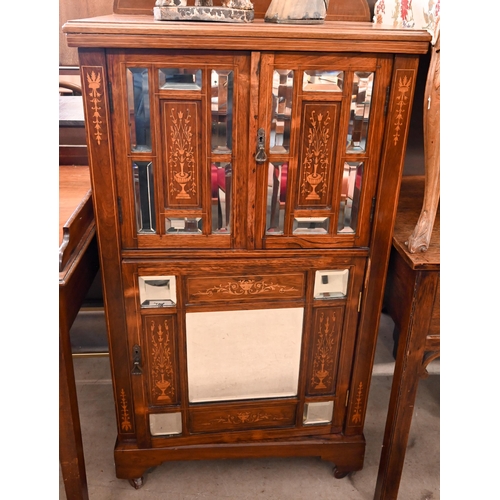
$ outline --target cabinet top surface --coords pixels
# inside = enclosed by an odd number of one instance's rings
[[[425,30],[396,29],[371,23],[332,21],[326,21],[322,24],[292,25],[269,23],[257,18],[252,23],[218,23],[185,21],[181,22],[157,21],[151,16],[113,14],[98,17],[68,21],[62,29],[67,36],[68,45],[75,47],[126,47],[149,48],[159,47],[178,48],[213,48],[233,50],[273,50],[278,42],[280,50],[346,51],[363,52],[386,52],[418,54],[427,53],[431,36]],[[189,45],[186,44],[186,38],[190,39]]]

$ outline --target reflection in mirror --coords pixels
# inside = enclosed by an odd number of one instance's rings
[[[226,154],[231,152],[232,148],[232,133],[233,111],[233,96],[234,82],[233,71],[229,70],[212,70],[211,75],[211,98],[212,130],[211,145],[213,154]]]
[[[202,86],[202,74],[201,69],[164,68],[163,68],[158,71],[159,79],[159,85],[160,89],[185,90],[201,90]]]
[[[332,421],[334,402],[332,401],[323,402],[305,403],[304,407],[303,422],[304,425],[326,424]]]
[[[324,299],[345,298],[347,291],[349,272],[348,268],[341,270],[324,270],[316,271],[315,277],[314,294],[314,299]]]
[[[128,106],[130,134],[131,150],[135,152],[147,151],[151,151],[151,136],[150,113],[148,68],[127,68],[126,76],[127,80],[127,86]]]
[[[199,217],[182,217],[178,218],[165,218],[165,229],[168,234],[202,234],[202,219]]]
[[[242,400],[257,398],[290,397],[297,396],[303,324],[304,308],[281,308],[279,309],[267,309],[191,312],[186,313],[186,344],[189,402]]]
[[[291,117],[292,110],[293,88],[293,78],[294,72],[290,70],[274,70],[273,77],[273,103],[271,123],[270,142],[270,153],[280,154],[289,152],[290,146]]]
[[[134,194],[137,233],[144,234],[154,234],[156,231],[155,212],[154,191],[153,163],[146,161],[133,161],[132,163]]]
[[[325,234],[329,232],[329,227],[330,217],[295,217],[293,225],[293,234]]]
[[[369,119],[374,78],[374,72],[355,72],[352,91],[352,95],[350,111],[350,116],[347,141],[347,153],[358,153],[366,151],[366,143],[368,132]]]
[[[150,428],[150,432],[152,436],[172,435],[182,434],[182,416],[181,412],[172,413],[150,414],[149,417]]]
[[[142,308],[153,308],[174,306],[176,303],[176,281],[175,276],[139,276],[138,281],[140,301]]]
[[[306,91],[333,92],[341,92],[343,88],[344,72],[342,71],[314,70],[305,70],[303,76],[303,90]]]
[[[222,234],[230,234],[232,194],[232,167],[231,163],[221,162],[216,162],[211,164],[211,183],[212,227],[212,232]]]
[[[268,164],[267,195],[266,233],[271,234],[283,234],[284,228],[285,202],[286,204],[287,187],[288,163],[274,162]]]
[[[345,162],[344,165],[340,205],[337,229],[337,233],[356,233],[360,205],[361,189],[363,176],[364,162]]]

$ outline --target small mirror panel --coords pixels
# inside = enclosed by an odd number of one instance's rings
[[[348,133],[347,142],[347,153],[362,153],[366,152],[369,121],[374,78],[374,72],[355,72],[353,84]]]
[[[176,281],[175,276],[139,276],[138,280],[141,308],[157,308],[174,306],[176,303]]]
[[[149,414],[150,432],[152,436],[156,436],[175,435],[182,434],[182,416],[181,412],[171,413]]]
[[[291,121],[293,93],[293,82],[294,72],[290,70],[275,70],[273,74],[273,81],[272,100],[273,106],[272,111],[270,139],[270,153],[281,154],[289,153],[290,147]]]
[[[283,234],[284,228],[285,207],[286,203],[287,189],[288,163],[270,162],[268,166],[267,195],[266,234]]]
[[[211,183],[212,225],[212,233],[217,234],[230,234],[232,194],[232,167],[231,163],[221,162],[216,162],[211,164]]]
[[[127,86],[129,125],[131,148],[132,152],[148,152],[152,151],[151,140],[150,107],[149,96],[149,74],[147,68],[127,68],[126,74]]]
[[[315,91],[320,92],[341,92],[343,88],[344,72],[342,71],[320,70],[305,70],[303,76],[303,90],[307,92]]]
[[[165,218],[165,229],[167,234],[202,234],[202,219],[199,217],[183,217],[179,218]]]
[[[136,221],[136,229],[139,234],[154,234],[156,231],[154,190],[153,163],[146,161],[133,161],[132,163],[134,194]]]
[[[348,283],[349,272],[348,268],[343,270],[324,270],[316,271],[314,290],[314,299],[329,299],[342,298],[346,296]]]
[[[293,230],[293,234],[327,234],[329,230],[330,218],[328,217],[298,217],[294,219]]]
[[[232,149],[233,100],[234,78],[232,70],[212,70],[211,75],[211,103],[212,125],[211,145],[213,154],[230,154]]]
[[[201,69],[164,68],[158,70],[158,72],[160,89],[183,90],[201,90],[202,86],[202,73]]]
[[[326,402],[317,402],[305,403],[304,407],[303,424],[307,425],[329,424],[332,420],[334,403],[333,401],[328,401]]]

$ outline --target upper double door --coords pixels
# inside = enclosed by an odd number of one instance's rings
[[[122,248],[260,249],[265,248],[343,248],[368,246],[384,127],[384,107],[389,88],[392,64],[391,56],[372,55],[262,52],[167,51],[149,52],[118,50],[108,52],[118,201],[121,218]]]

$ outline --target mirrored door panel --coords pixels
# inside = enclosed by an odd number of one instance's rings
[[[182,260],[128,260],[122,264],[124,280],[129,290],[124,298],[127,312],[128,341],[131,351],[131,371],[136,390],[135,396],[147,411],[137,415],[153,438],[181,439],[193,434],[246,430],[288,428],[299,434],[322,428],[324,432],[340,432],[344,422],[346,394],[350,378],[352,355],[356,340],[359,297],[363,282],[365,257],[331,257],[317,251],[306,260],[299,258],[275,258],[251,264],[241,259],[207,260],[187,263]]]
[[[324,55],[308,56],[277,54],[264,54],[260,81],[259,126],[264,130],[266,161],[258,164],[258,180],[259,214],[257,218],[258,248],[313,247],[342,247],[365,246],[369,241],[371,208],[374,201],[384,110],[381,105],[373,105],[375,95],[385,93],[389,83],[390,60],[383,58],[379,60],[352,56]]]
[[[244,241],[248,177],[247,159],[248,135],[249,56],[220,54],[211,61],[210,57],[194,55],[188,52],[164,55],[160,51],[155,55],[145,55],[138,50],[109,56],[112,77],[113,111],[122,127],[115,130],[118,202],[122,224],[122,239],[124,248],[241,248]]]

